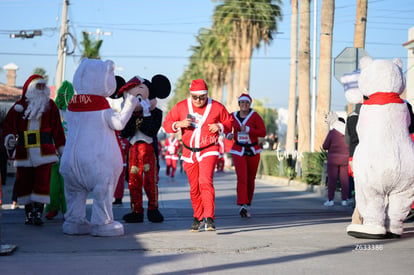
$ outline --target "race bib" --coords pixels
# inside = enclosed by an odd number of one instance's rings
[[[168,146],[168,151],[170,155],[173,155],[175,152],[175,147],[173,146]]]
[[[246,133],[242,132],[238,132],[237,139],[238,142],[244,144],[248,143],[249,141],[249,135]]]

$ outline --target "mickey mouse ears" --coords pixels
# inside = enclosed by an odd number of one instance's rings
[[[163,75],[159,74],[154,76],[153,76],[151,80],[151,87],[149,87],[149,91],[150,95],[149,94],[149,99],[158,98],[163,99],[168,97],[171,91],[171,84],[168,78]]]
[[[168,78],[163,75],[159,74],[152,77],[151,82],[138,76],[134,77],[124,84],[119,90],[117,94],[118,96],[122,95],[125,91],[130,89],[141,84],[145,84],[148,88],[149,92],[149,99],[159,98],[162,99],[168,97],[171,91],[171,84]]]
[[[116,80],[116,89],[114,93],[110,96],[110,98],[115,99],[122,97],[122,95],[118,94],[120,89],[122,89],[120,88],[126,84],[126,83],[125,79],[122,77],[117,75],[115,76]]]

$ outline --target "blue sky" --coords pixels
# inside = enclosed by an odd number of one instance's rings
[[[190,47],[196,45],[195,37],[200,29],[211,27],[211,18],[217,1],[203,0],[70,0],[68,16],[70,23],[70,31],[77,40],[75,54],[79,55],[81,47],[82,31],[95,32],[99,29],[112,34],[99,36],[104,40],[101,50],[101,59],[112,59],[117,65],[117,74],[121,75],[127,80],[135,75],[150,79],[153,75],[161,73],[169,77],[174,87],[175,83],[185,69],[191,52]],[[49,84],[54,85],[57,57],[62,0],[0,0],[0,67],[12,62],[18,66],[17,77],[17,85],[22,85],[36,67],[43,67],[49,76]],[[278,32],[270,46],[263,46],[254,52],[251,73],[251,83],[250,92],[253,97],[262,100],[267,99],[268,106],[276,108],[286,108],[288,104],[289,82],[290,26],[291,14],[290,1],[282,1],[283,20],[278,25]],[[365,49],[373,58],[389,58],[398,57],[402,59],[406,68],[407,51],[400,45],[408,40],[408,29],[414,25],[414,8],[411,0],[370,0],[368,6],[368,18]],[[353,46],[354,26],[357,0],[337,0],[336,4],[333,42],[333,59],[345,48]],[[343,110],[346,105],[342,87],[334,77],[332,83],[332,110]],[[10,39],[10,33],[41,28],[43,35],[30,39]],[[65,78],[71,82],[74,70],[79,61],[79,57],[67,56]],[[6,74],[3,70],[0,74],[0,82],[6,83]],[[318,0],[318,16],[320,12],[321,0]],[[320,21],[318,20],[318,33],[320,28]]]

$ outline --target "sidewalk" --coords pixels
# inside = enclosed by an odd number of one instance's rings
[[[217,173],[215,177],[216,197],[216,232],[189,233],[189,228],[192,222],[192,211],[187,180],[184,174],[177,173],[174,180],[164,177],[165,169],[160,170],[159,193],[160,209],[166,220],[161,224],[151,224],[146,218],[142,224],[124,224],[125,236],[107,238],[63,235],[61,227],[62,219],[61,215],[39,227],[24,225],[24,208],[11,210],[7,200],[7,190],[11,188],[12,182],[8,181],[4,189],[5,204],[2,211],[1,232],[3,242],[17,244],[18,248],[12,255],[0,257],[0,274],[213,274],[365,274],[411,274],[414,267],[414,224],[405,224],[405,233],[400,240],[369,240],[357,239],[347,236],[345,230],[350,221],[352,208],[340,206],[339,200],[333,208],[321,206],[326,198],[315,193],[287,185],[286,179],[264,178],[257,181],[251,219],[240,219],[235,201],[236,178],[233,171]],[[114,207],[115,220],[121,220],[123,215],[129,211],[129,195],[126,189],[123,207]],[[88,217],[91,208],[89,204]]]

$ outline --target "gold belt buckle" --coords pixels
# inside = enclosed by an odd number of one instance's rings
[[[38,130],[31,130],[29,131],[25,131],[24,134],[24,139],[25,147],[27,148],[40,147],[40,131]],[[33,136],[35,139],[34,143],[33,141]]]

